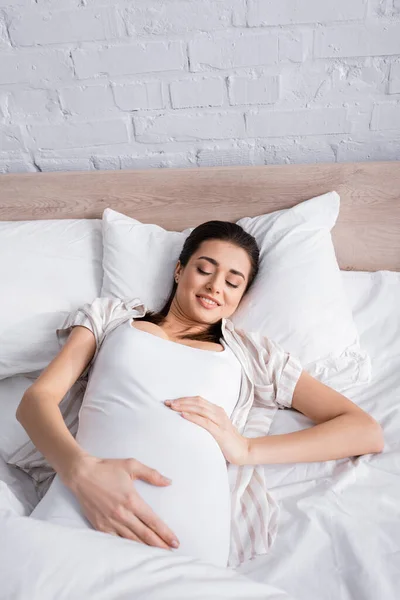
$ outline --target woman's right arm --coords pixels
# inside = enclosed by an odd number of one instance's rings
[[[162,548],[176,547],[173,543],[176,537],[143,500],[137,493],[133,485],[133,479],[142,479],[154,485],[163,486],[171,483],[159,473],[132,458],[126,459],[100,459],[89,454],[77,443],[65,424],[59,405],[64,396],[84,371],[95,353],[95,338],[90,330],[82,326],[75,326],[62,349],[31,386],[25,392],[16,412],[16,417],[28,434],[34,444],[58,474],[65,485],[70,488],[79,501],[84,513],[95,529]]]
[[[93,333],[85,327],[78,326],[73,328],[66,343],[51,363],[47,366],[36,380],[25,392],[16,412],[16,418],[25,429],[34,444],[58,474],[64,483],[68,483],[80,461],[87,454],[78,444],[67,428],[59,408],[59,404],[65,395],[82,373],[94,355],[95,349],[95,339]]]

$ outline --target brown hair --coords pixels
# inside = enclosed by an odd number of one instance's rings
[[[230,242],[245,250],[250,258],[251,265],[251,269],[247,285],[243,296],[247,293],[258,272],[259,266],[259,250],[255,238],[240,226],[232,222],[213,220],[204,223],[195,228],[186,239],[179,257],[180,263],[185,267],[192,256],[204,241],[213,239]],[[174,278],[170,295],[163,307],[159,312],[147,311],[145,315],[134,320],[147,321],[158,325],[162,325],[168,313],[176,292],[177,284]],[[183,335],[180,339],[188,339],[218,343],[222,335],[221,324],[223,320],[219,320],[203,332],[197,334]]]

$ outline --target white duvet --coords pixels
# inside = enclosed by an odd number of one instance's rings
[[[201,561],[173,554],[168,551],[154,548],[91,530],[77,530],[15,515],[11,511],[2,513],[0,524],[1,556],[0,575],[1,589],[0,594],[2,599],[13,600],[141,600],[160,599],[183,600],[226,599],[251,600],[255,599],[290,600],[289,595],[268,585],[253,582],[228,569],[218,568]]]
[[[97,600],[206,598],[304,600],[399,600],[400,591],[400,273],[380,272],[375,274],[359,273],[342,273],[363,346],[371,354],[373,377],[369,387],[348,389],[345,394],[374,416],[383,425],[386,443],[384,453],[328,462],[265,466],[265,472],[269,488],[281,505],[278,537],[269,554],[245,563],[236,572],[91,530],[74,530],[27,518],[35,502],[33,486],[26,475],[1,463],[0,471],[0,598],[10,600],[62,599]],[[297,411],[278,411],[270,434],[284,433],[310,426],[311,422]]]

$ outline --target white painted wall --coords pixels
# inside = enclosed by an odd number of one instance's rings
[[[400,159],[400,0],[0,0],[0,172],[200,166]]]

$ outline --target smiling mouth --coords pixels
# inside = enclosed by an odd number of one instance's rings
[[[200,296],[196,296],[196,297],[198,301],[204,308],[209,309],[217,308],[219,305],[215,302],[210,301]]]

